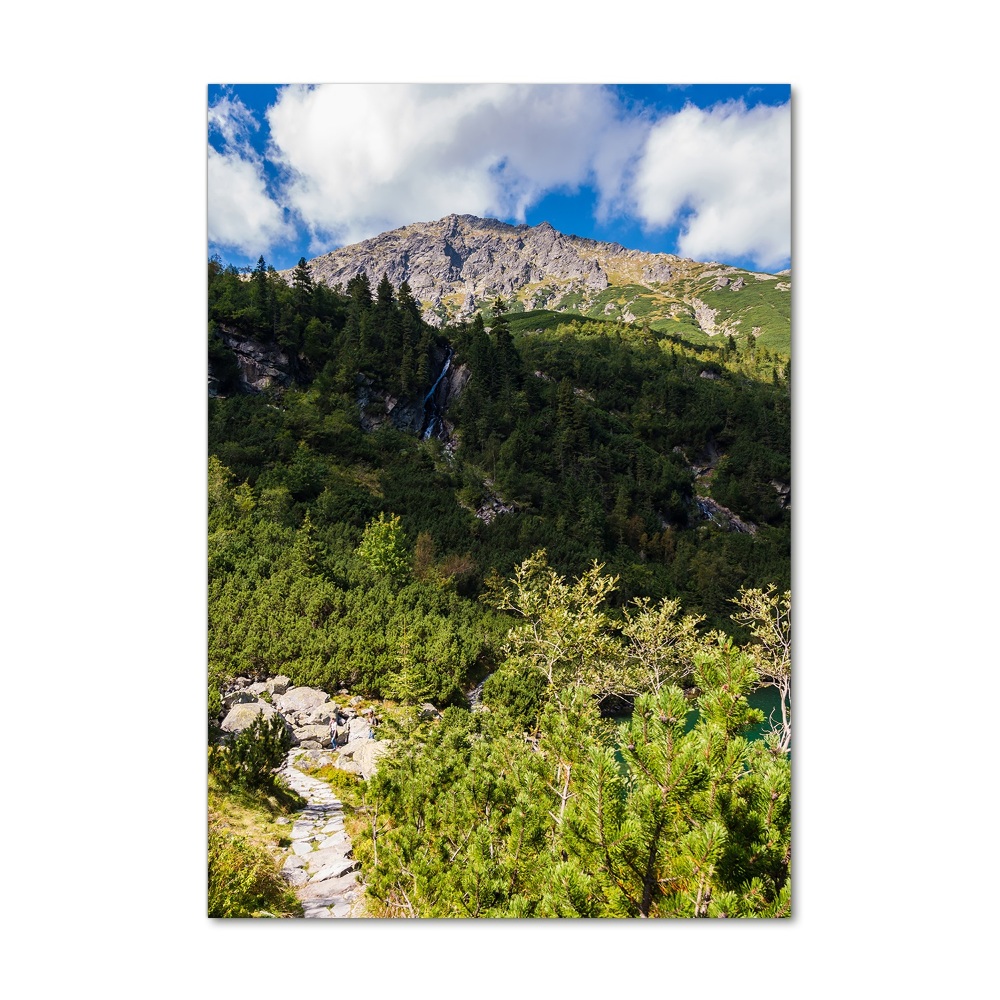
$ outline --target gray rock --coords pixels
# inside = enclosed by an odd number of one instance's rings
[[[287,870],[303,868],[307,863],[306,857],[293,854],[286,859],[282,867]]]
[[[319,882],[309,884],[299,891],[299,897],[302,902],[329,906],[341,902],[341,894],[354,886],[357,882],[357,873],[352,871],[347,873],[336,879],[329,879]]]
[[[291,381],[288,356],[275,348],[266,346],[249,339],[236,330],[224,324],[218,324],[217,328],[221,338],[234,354],[239,370],[244,389],[250,392],[260,392],[275,386],[287,386]]]
[[[314,853],[313,849],[314,845],[312,841],[300,840],[302,841],[297,841],[292,844],[292,850],[296,855],[303,856]]]
[[[334,864],[344,859],[350,849],[345,850],[344,845],[336,847],[320,849],[313,852],[306,858],[307,864],[307,869],[312,873],[316,872],[327,865]]]
[[[326,693],[318,689],[307,687],[296,687],[288,689],[285,693],[275,696],[274,703],[283,713],[296,712],[306,712],[325,704],[329,699]]]
[[[350,849],[350,841],[345,832],[341,831],[334,833],[318,843],[317,850],[321,850],[332,849],[345,846]]]
[[[349,731],[348,742],[353,742],[360,739],[368,739],[372,728],[370,721],[362,716],[351,720],[348,727]]]
[[[311,743],[318,743],[320,747],[328,747],[330,744],[330,730],[328,725],[311,724],[299,727],[294,730],[296,736],[299,738],[301,746],[308,746],[312,749]]]
[[[318,741],[314,740],[308,740],[301,742],[301,746],[310,749],[321,749],[325,745]]]
[[[337,762],[337,766],[341,766],[345,761],[349,761],[363,746],[369,742],[366,729],[365,737],[352,740],[343,746],[339,751]]]
[[[274,708],[267,704],[262,702],[253,701],[248,703],[240,703],[233,706],[221,724],[224,731],[229,732],[240,732],[252,725],[257,715],[263,715],[265,719],[269,719],[276,714]]]
[[[356,871],[359,867],[359,862],[355,860],[346,858],[339,862],[325,866],[308,879],[309,883],[314,883],[334,879],[338,879],[349,872]]]
[[[377,760],[387,752],[391,745],[391,741],[369,741],[358,751],[354,755],[353,761],[359,768],[362,777],[366,780],[370,779],[377,771]]]
[[[223,711],[228,712],[234,705],[252,703],[256,701],[255,697],[246,691],[242,690],[230,692],[222,698]]]
[[[305,871],[301,869],[293,869],[283,868],[280,872],[281,877],[291,886],[296,887],[306,885],[309,881],[309,877]]]
[[[299,713],[303,718],[303,725],[323,725],[329,728],[330,723],[334,715],[335,707],[334,703],[329,702],[308,712]]]

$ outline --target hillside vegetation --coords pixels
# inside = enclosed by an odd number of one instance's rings
[[[700,338],[678,311],[624,322],[538,310],[517,312],[499,298],[463,322],[430,326],[410,285],[352,277],[342,290],[320,283],[304,260],[287,281],[261,261],[250,275],[209,262],[209,703],[231,676],[285,673],[294,682],[415,704],[427,699],[448,710],[437,724],[398,713],[394,749],[368,791],[380,818],[362,851],[369,890],[388,915],[782,915],[788,912],[789,820],[787,745],[778,730],[768,742],[749,743],[742,734],[761,717],[744,698],[768,676],[765,624],[790,577],[790,404],[788,356],[745,329]],[[774,280],[736,291],[692,289],[709,310],[728,297],[773,309]],[[425,397],[438,384],[448,391],[439,423],[420,423]],[[623,698],[637,709],[620,728],[600,716]],[[263,390],[247,376],[250,353],[272,365]],[[467,692],[485,677],[485,712],[469,713]],[[756,593],[764,596],[756,612],[731,617]]]

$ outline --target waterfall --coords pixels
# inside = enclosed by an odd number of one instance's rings
[[[425,421],[422,439],[427,440],[432,436],[441,419],[440,409],[434,397],[441,382],[449,370],[453,352],[449,346],[444,364],[441,371],[424,400]]]

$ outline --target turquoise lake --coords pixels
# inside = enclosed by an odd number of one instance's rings
[[[762,687],[748,696],[748,701],[751,707],[761,710],[765,717],[764,721],[753,727],[746,734],[749,740],[759,740],[775,725],[780,726],[781,721],[780,702],[778,691],[773,687]],[[693,728],[697,720],[698,715],[697,711],[691,711],[688,716],[685,727],[686,732]],[[615,718],[616,722],[626,721],[627,715]]]

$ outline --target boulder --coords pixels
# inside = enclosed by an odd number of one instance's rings
[[[226,716],[221,725],[223,730],[227,732],[240,732],[251,726],[258,715],[263,715],[265,719],[269,719],[276,714],[274,707],[262,702],[255,701],[253,702],[235,704]]]
[[[271,679],[267,682],[271,693],[276,695],[283,694],[287,691],[291,680],[286,676],[282,675],[276,677]]]
[[[322,749],[323,744],[317,740],[307,739],[300,742],[300,746],[306,749],[315,750]]]
[[[328,747],[330,744],[330,730],[328,725],[307,725],[296,728],[294,731],[302,746],[306,746],[306,741],[314,741],[319,743],[323,747]]]
[[[296,687],[287,690],[284,694],[275,696],[275,704],[283,713],[298,712],[306,712],[316,708],[330,700],[326,693],[318,689],[307,687]]]
[[[232,691],[224,696],[222,700],[223,711],[228,712],[234,705],[251,703],[256,700],[253,695],[245,691]]]
[[[361,739],[368,739],[371,731],[371,723],[367,718],[357,717],[350,721],[349,726],[349,734],[348,741],[351,742]]]
[[[351,740],[340,749],[338,757],[338,767],[340,761],[349,760],[366,745],[369,741],[366,734],[364,738]]]
[[[324,725],[328,727],[336,711],[336,706],[332,701],[306,712],[300,712],[299,714],[303,719],[303,725]]]
[[[386,754],[392,742],[387,741],[367,741],[354,755],[353,762],[359,767],[361,775],[365,780],[370,779],[377,771],[377,759]]]
[[[341,758],[336,761],[334,766],[348,773],[360,775],[361,773],[360,767],[350,759],[345,759]]]

